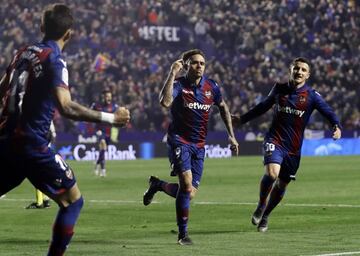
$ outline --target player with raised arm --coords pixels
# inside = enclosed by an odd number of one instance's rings
[[[169,158],[172,169],[171,176],[178,176],[179,183],[171,183],[161,180],[154,176],[150,177],[148,190],[144,193],[143,202],[145,206],[150,204],[156,192],[162,191],[176,199],[176,211],[178,230],[178,243],[181,245],[191,245],[192,242],[188,235],[187,225],[188,221],[190,205],[190,201],[195,195],[199,186],[203,171],[203,166],[205,151],[205,140],[207,133],[207,127],[211,106],[214,104],[219,108],[222,119],[227,129],[229,141],[236,154],[238,153],[238,143],[234,135],[232,126],[231,117],[226,103],[222,98],[218,84],[214,81],[204,76],[205,64],[205,56],[203,52],[197,49],[193,49],[182,54],[181,59],[177,60],[172,64],[168,76],[160,93],[160,104],[165,107],[170,109],[172,117],[172,121],[168,129],[167,138]],[[186,72],[185,76],[176,78],[182,69]]]
[[[334,112],[317,91],[311,88],[307,81],[310,76],[310,62],[304,58],[300,57],[294,59],[290,65],[289,69],[290,73],[290,80],[286,83],[276,83],[266,98],[247,113],[240,116],[233,116],[233,120],[234,126],[238,126],[247,122],[261,115],[267,111],[275,104],[273,118],[271,126],[264,139],[264,157],[265,173],[260,183],[260,195],[258,205],[252,216],[251,222],[257,226],[259,232],[266,232],[268,228],[268,218],[271,212],[283,198],[287,186],[291,180],[295,180],[295,176],[300,162],[302,142],[305,128],[313,111],[316,109],[329,121],[333,129],[333,137],[335,140],[341,137],[340,123]]]
[[[105,151],[107,150],[107,146],[110,142],[111,138],[111,125],[103,123],[98,123],[96,129],[96,133],[99,145],[99,154],[97,160],[95,164],[95,172],[94,170],[95,175],[100,175],[100,177],[106,177],[105,160]],[[119,106],[112,101],[112,94],[109,89],[105,89],[102,93],[102,97],[101,102],[91,104],[91,109],[104,112],[111,113],[115,112],[118,107]]]
[[[77,184],[73,171],[65,161],[48,146],[48,132],[56,107],[63,116],[74,120],[94,122],[104,122],[123,127],[130,119],[129,111],[124,108],[120,108],[113,114],[96,111],[92,110],[72,101],[69,89],[67,68],[62,56],[62,50],[71,37],[74,20],[71,11],[65,4],[55,4],[46,9],[42,15],[41,30],[45,35],[42,41],[18,50],[0,83],[0,103],[4,105],[0,118],[0,161],[2,165],[0,172],[0,196],[16,187],[26,178],[37,188],[46,194],[59,205],[59,210],[53,226],[53,232],[48,255],[53,256],[63,255],[70,242],[74,232],[74,227],[83,205],[83,199]]]

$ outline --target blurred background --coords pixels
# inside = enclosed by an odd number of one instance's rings
[[[115,102],[130,108],[132,119],[131,124],[119,133],[122,140],[121,134],[146,133],[149,141],[149,134],[155,134],[156,140],[165,134],[169,121],[168,111],[161,108],[158,102],[158,95],[172,62],[177,59],[182,51],[197,47],[205,52],[207,59],[206,75],[218,82],[232,113],[244,113],[266,96],[275,82],[287,80],[289,64],[293,58],[300,56],[309,58],[313,65],[311,83],[334,109],[349,137],[357,137],[360,124],[359,78],[360,74],[360,1],[302,0],[253,1],[237,0],[187,0],[167,1],[145,0],[78,0],[65,2],[74,10],[76,21],[74,37],[64,53],[68,65],[72,97],[86,106],[99,99],[104,88],[111,88]],[[55,1],[39,0],[6,0],[0,6],[0,16],[2,21],[0,25],[0,70],[4,72],[15,50],[23,45],[41,40],[39,25],[43,7]],[[55,122],[58,134],[68,136],[82,134],[85,138],[95,133],[93,125],[69,121],[56,114]],[[244,126],[238,132],[240,140],[245,139],[250,130],[256,138],[269,128],[272,111]],[[311,134],[316,137],[316,131],[326,131],[330,129],[319,113],[314,112],[308,127]],[[215,107],[209,126],[209,131],[220,132],[226,130]]]

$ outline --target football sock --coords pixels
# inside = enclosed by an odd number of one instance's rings
[[[99,175],[100,166],[101,165],[97,164],[95,166],[95,175]]]
[[[106,169],[101,169],[101,171],[100,176],[105,177],[106,175]]]
[[[184,237],[187,233],[187,226],[189,214],[190,202],[190,192],[179,189],[176,198],[176,207],[177,223],[179,231],[179,237]]]
[[[263,216],[267,217],[276,206],[277,206],[284,196],[286,191],[286,188],[280,188],[278,184],[275,184],[271,192],[270,196],[269,201],[265,209]]]
[[[74,233],[74,226],[77,220],[84,202],[82,197],[75,202],[71,204],[67,207],[60,207],[53,228],[53,234],[51,243],[48,252],[48,256],[58,256],[63,255],[69,244],[72,237]]]
[[[168,183],[164,181],[161,181],[160,183],[160,187],[162,191],[166,193],[168,195],[172,197],[176,198],[176,197],[179,187],[178,183]]]
[[[39,206],[43,204],[43,194],[40,190],[36,189],[35,188],[36,200],[36,204]]]
[[[260,183],[260,193],[259,197],[258,208],[262,208],[261,209],[265,207],[268,196],[273,186],[273,184],[275,180],[271,178],[272,177],[268,175],[264,175]]]

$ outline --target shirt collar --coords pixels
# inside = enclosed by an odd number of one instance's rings
[[[43,40],[42,43],[50,47],[56,55],[60,55],[61,53],[61,51],[57,43],[55,42],[57,41],[51,40]]]
[[[196,86],[192,83],[190,82],[187,76],[185,76],[188,86],[193,87],[198,87],[200,88],[204,85],[206,78],[205,76],[202,76],[198,86]]]

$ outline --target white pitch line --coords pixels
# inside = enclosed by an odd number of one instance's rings
[[[298,203],[300,204],[290,203],[285,203],[281,205],[283,206],[294,207],[318,207],[339,208],[360,208],[360,205],[346,204],[304,204]],[[245,202],[229,202],[209,201],[194,201],[194,203],[192,204],[199,205],[257,205],[257,203]],[[98,203],[119,204],[142,204],[142,201],[130,200],[96,200],[88,199],[88,201],[85,197],[85,201],[92,203]],[[4,197],[6,198],[1,198],[0,201],[30,201],[34,199],[18,199],[10,198]],[[155,201],[151,202],[157,204],[163,204],[163,202]]]
[[[325,254],[309,255],[307,256],[336,256],[351,255],[356,255],[360,254],[360,251],[355,251],[357,252],[349,252],[335,253]]]

